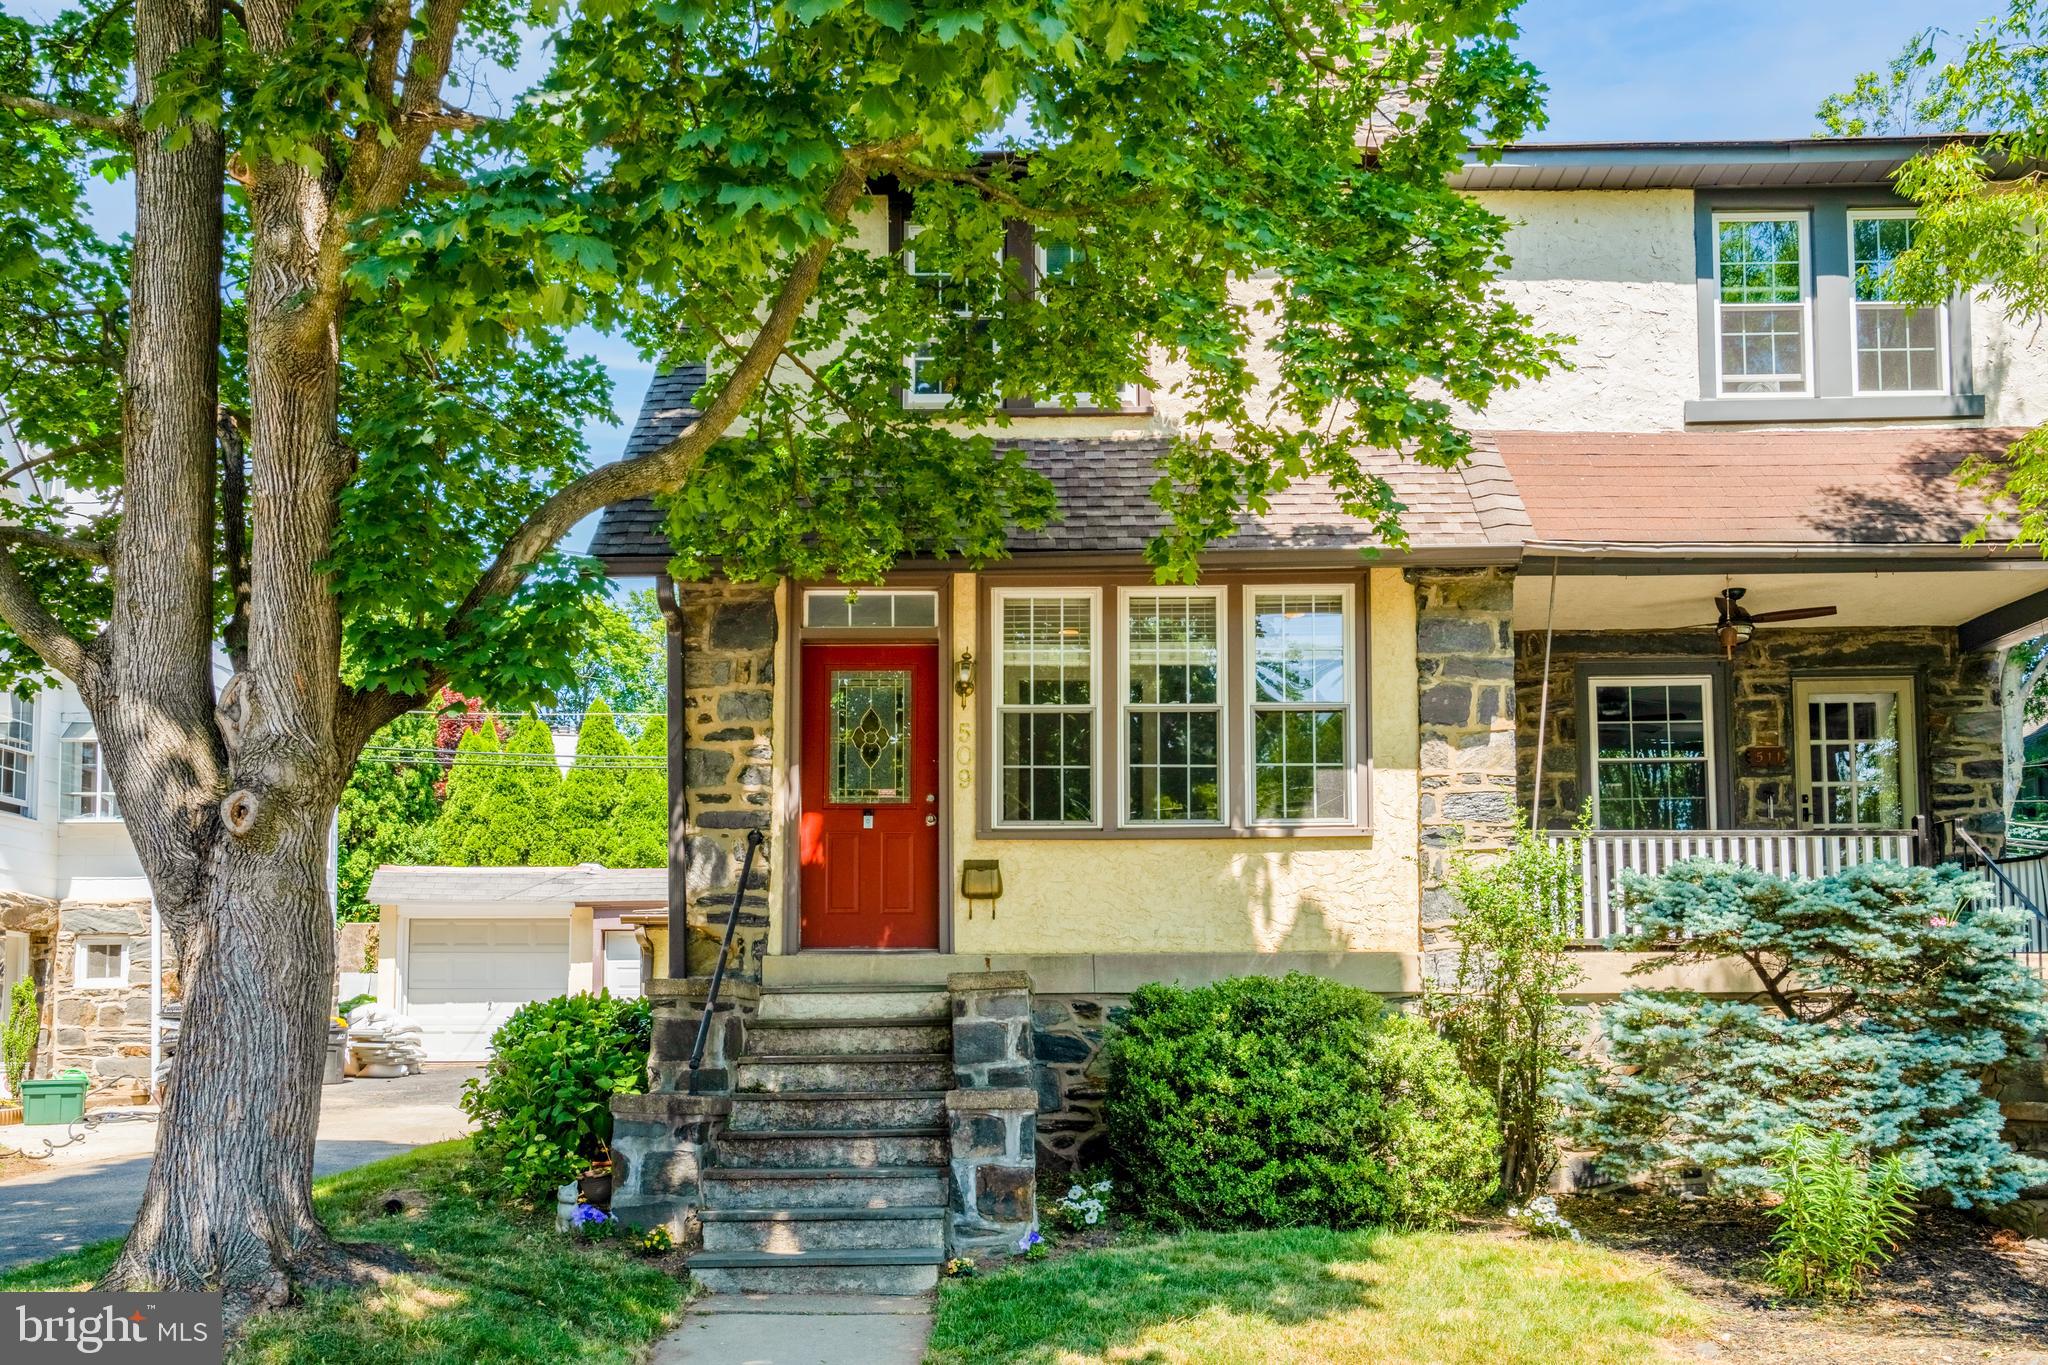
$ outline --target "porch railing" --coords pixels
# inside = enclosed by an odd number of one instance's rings
[[[1747,866],[1781,876],[1808,877],[1826,875],[1872,859],[1914,863],[1921,852],[1921,836],[1914,830],[1851,832],[1764,830],[1719,830],[1687,832],[1635,831],[1596,831],[1584,836],[1580,851],[1583,886],[1581,912],[1582,938],[1595,944],[1628,928],[1621,876],[1624,871],[1656,876],[1674,863],[1698,857]],[[1549,836],[1553,842],[1569,842],[1581,836],[1560,831]]]
[[[2035,853],[2004,859],[1994,858],[1961,824],[1952,822],[1945,826],[1951,857],[1984,880],[1993,903],[2021,912],[2025,922],[2025,940],[2018,954],[2037,970],[2048,970],[2048,908],[2048,855]]]

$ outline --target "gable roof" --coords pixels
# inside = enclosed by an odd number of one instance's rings
[[[1008,547],[1016,560],[1051,554],[1137,556],[1166,523],[1150,492],[1171,439],[1163,435],[1049,437],[999,435],[1003,447],[1022,451],[1030,465],[1052,482],[1061,515],[1044,529],[1014,534]],[[1452,471],[1423,466],[1394,452],[1362,451],[1360,465],[1386,479],[1405,510],[1400,516],[1412,556],[1512,559],[1530,526],[1510,478],[1490,440],[1482,434],[1466,467]],[[1329,482],[1318,477],[1300,480],[1273,498],[1266,514],[1238,518],[1238,533],[1213,547],[1216,557],[1285,552],[1352,554],[1379,544],[1368,525],[1337,510]],[[659,569],[671,555],[660,511],[646,498],[607,507],[589,551],[615,573],[648,573]],[[696,416],[689,402],[703,381],[702,365],[666,370],[653,382],[627,445],[628,457],[656,449]]]
[[[1957,471],[1971,455],[2000,459],[2021,429],[1881,429],[1613,433],[1499,432],[1494,439],[1532,520],[1534,542],[1631,546],[1956,549],[1994,510],[1981,491],[1963,486]],[[1986,539],[1993,544],[2011,538],[2012,526],[1994,517]]]

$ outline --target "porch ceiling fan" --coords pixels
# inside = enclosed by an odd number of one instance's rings
[[[1751,639],[1756,625],[1834,616],[1838,608],[1832,605],[1786,609],[1753,614],[1742,607],[1741,600],[1746,592],[1746,588],[1730,586],[1715,596],[1718,618],[1712,627],[1724,649],[1725,656],[1732,658],[1735,648]]]

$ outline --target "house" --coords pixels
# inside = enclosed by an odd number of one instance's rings
[[[1887,177],[1922,144],[1897,138],[1824,141],[1521,146],[1458,183],[1514,222],[1507,289],[1546,328],[1571,335],[1570,367],[1468,416],[1477,448],[1462,470],[1421,469],[1386,451],[1359,452],[1397,491],[1411,543],[1383,553],[1309,481],[1209,550],[1198,587],[1158,586],[1140,556],[1159,519],[1146,490],[1185,410],[1175,393],[1128,392],[1101,409],[1018,406],[1002,437],[1054,483],[1063,515],[976,573],[953,563],[906,563],[882,585],[671,583],[661,512],[643,501],[609,508],[592,548],[614,576],[655,575],[669,625],[672,860],[656,959],[655,1094],[616,1103],[620,1200],[641,1202],[704,1240],[695,1269],[713,1287],[918,1287],[944,1250],[997,1245],[1030,1221],[1033,1164],[1087,1160],[1099,1140],[1100,1081],[1090,1067],[1111,1011],[1140,984],[1304,969],[1398,998],[1416,993],[1455,906],[1444,885],[1454,850],[1500,847],[1528,812],[1553,829],[1592,809],[1584,924],[1589,945],[1621,926],[1617,874],[1699,852],[1804,873],[1873,857],[1991,859],[2001,850],[2007,768],[2000,653],[2048,620],[2048,566],[2036,548],[2011,549],[1964,471],[2048,416],[2048,348],[1981,300],[1908,313],[1871,284],[1913,229]],[[648,449],[687,424],[702,368],[681,364],[653,383],[628,450]],[[707,982],[731,907],[739,941],[718,999]],[[1615,991],[1625,960],[1589,953],[1587,994]],[[751,834],[764,836],[764,866],[736,884]],[[868,206],[872,237],[902,208],[880,194]],[[1739,975],[1708,968],[1687,984],[1738,991]],[[944,401],[912,381],[907,401]]]
[[[164,1001],[177,998],[176,976],[169,968],[148,884],[122,822],[89,714],[74,688],[63,682],[32,697],[0,696],[0,993],[25,977],[35,981],[44,1020],[33,1074],[48,1075],[75,1068],[90,1075],[93,1100],[118,1103],[148,1096],[161,1070],[166,1045],[157,1021]]]

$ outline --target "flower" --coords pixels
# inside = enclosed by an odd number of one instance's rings
[[[609,1214],[593,1205],[587,1204],[579,1204],[570,1216],[573,1223],[580,1227],[603,1224],[609,1220]]]
[[[1021,1236],[1016,1245],[1016,1250],[1021,1253],[1026,1253],[1042,1244],[1044,1240],[1038,1230],[1033,1229]]]

